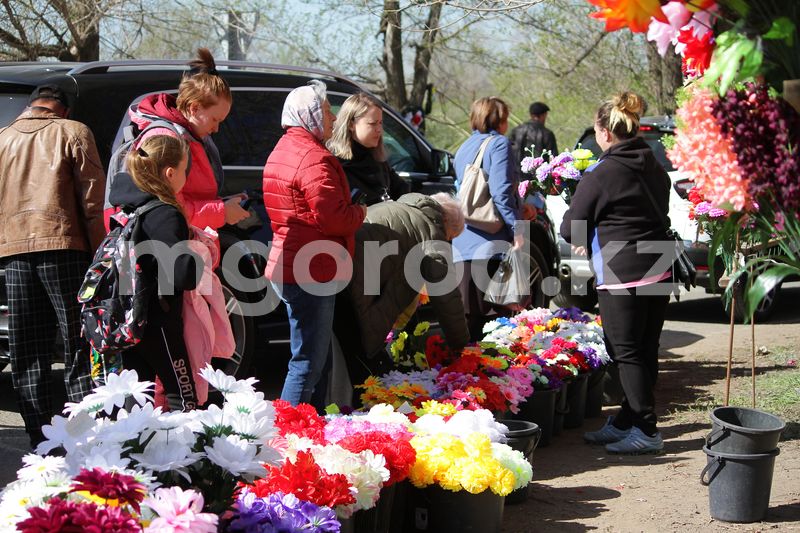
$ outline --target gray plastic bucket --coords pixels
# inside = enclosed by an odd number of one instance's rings
[[[520,420],[497,420],[509,428],[507,444],[513,449],[521,452],[533,467],[533,455],[542,434],[542,431],[537,424],[528,421]],[[526,486],[513,491],[505,497],[505,504],[511,504],[524,502],[527,499],[529,486]]]
[[[780,436],[785,427],[785,423],[777,416],[755,409],[728,406],[715,408],[711,413],[712,430],[706,438],[706,447],[715,452],[742,454],[755,454],[768,453],[777,448]]]
[[[775,458],[779,453],[779,449],[759,454],[738,454],[718,452],[704,447],[703,451],[707,454],[707,464],[701,473],[700,478],[702,484],[709,487],[709,504],[711,516],[720,521],[745,523],[759,521],[765,517],[769,503]]]

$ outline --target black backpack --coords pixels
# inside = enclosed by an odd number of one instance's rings
[[[111,217],[111,229],[100,245],[86,274],[78,294],[78,300],[82,305],[81,315],[82,333],[96,352],[103,355],[125,350],[140,343],[147,321],[147,311],[148,303],[157,286],[156,280],[143,275],[134,255],[134,244],[140,241],[140,218],[147,212],[166,203],[154,198],[131,213],[120,212]]]

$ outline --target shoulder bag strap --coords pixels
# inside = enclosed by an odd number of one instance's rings
[[[483,142],[480,147],[478,152],[472,164],[482,167],[483,159],[486,149],[491,142],[494,138],[494,135],[489,135]],[[481,163],[478,165],[479,161]]]

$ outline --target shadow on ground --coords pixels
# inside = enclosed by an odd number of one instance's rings
[[[505,506],[502,533],[531,533],[531,515],[535,513],[536,517],[535,532],[556,532],[575,533],[588,530],[585,525],[574,523],[575,520],[598,517],[605,509],[604,501],[620,497],[620,491],[602,487],[584,486],[565,488],[553,488],[544,484],[534,483],[530,486],[528,500],[523,503]],[[569,503],[568,507],[563,506],[565,502]]]

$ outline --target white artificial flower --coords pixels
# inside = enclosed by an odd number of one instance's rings
[[[40,443],[36,449],[36,452],[43,455],[60,446],[64,448],[67,453],[71,453],[80,445],[90,442],[94,437],[94,433],[96,422],[93,416],[83,411],[68,419],[58,415],[52,417],[51,424],[42,426],[42,432],[47,439]]]
[[[150,426],[153,429],[169,430],[179,428],[189,428],[193,431],[199,433],[203,431],[203,426],[198,420],[198,416],[206,411],[203,410],[192,410],[187,412],[171,411],[159,414]]]
[[[156,431],[141,453],[130,454],[130,458],[138,463],[135,467],[160,472],[174,470],[190,480],[184,469],[202,458],[203,454],[198,452],[192,452],[192,446],[181,438],[176,438],[176,430],[171,431]]]
[[[140,434],[157,422],[157,418],[161,413],[161,407],[156,407],[151,403],[147,403],[143,405],[134,405],[130,412],[124,409],[120,410],[115,421],[106,421],[109,422],[99,426],[96,437],[100,440],[120,443],[138,438]]]
[[[377,501],[383,483],[389,479],[390,473],[385,464],[385,456],[374,454],[370,449],[357,453],[351,452],[335,444],[322,446],[316,445],[312,448],[313,457],[319,466],[329,474],[343,474],[355,490],[356,503],[337,508],[337,514],[344,518],[349,517],[354,511],[372,508]]]
[[[249,481],[257,477],[264,477],[267,469],[257,460],[258,449],[256,445],[251,442],[236,435],[214,438],[211,446],[205,446],[205,452],[210,461],[228,471],[235,476],[242,476]]]
[[[80,466],[87,469],[100,468],[106,472],[115,471],[123,471],[129,467],[131,460],[123,455],[129,448],[123,448],[119,442],[101,442],[87,450],[83,455]]]
[[[364,418],[368,421],[374,423],[384,423],[399,424],[406,427],[410,426],[411,423],[407,416],[401,413],[396,411],[392,405],[383,403],[372,406]]]
[[[245,380],[237,380],[233,376],[229,376],[220,370],[215,370],[209,363],[198,372],[210,385],[219,391],[224,395],[231,393],[254,393],[253,385],[259,381],[255,378],[248,378]]]
[[[267,443],[278,435],[278,431],[273,422],[273,419],[267,418],[258,418],[252,415],[239,413],[235,413],[226,418],[231,427],[233,432],[243,438],[259,443]]]
[[[229,411],[235,411],[252,415],[258,418],[266,418],[275,419],[275,410],[272,402],[265,401],[263,392],[258,391],[254,393],[233,392],[226,395],[222,410]]]
[[[49,456],[42,456],[34,454],[27,454],[22,459],[24,466],[18,470],[17,475],[18,479],[22,481],[44,481],[58,473],[66,471],[66,462],[63,457]]]
[[[153,396],[147,392],[154,388],[154,383],[148,381],[138,382],[138,374],[133,370],[124,370],[118,374],[112,372],[107,376],[106,384],[98,387],[88,396],[90,404],[103,403],[103,409],[107,414],[111,414],[116,407],[123,407],[127,397],[133,397],[136,402],[140,405],[153,401]]]
[[[211,404],[205,410],[199,411],[196,415],[196,422],[202,426],[204,432],[205,428],[213,429],[229,425],[227,418],[233,415],[226,414],[224,410],[217,405]]]

